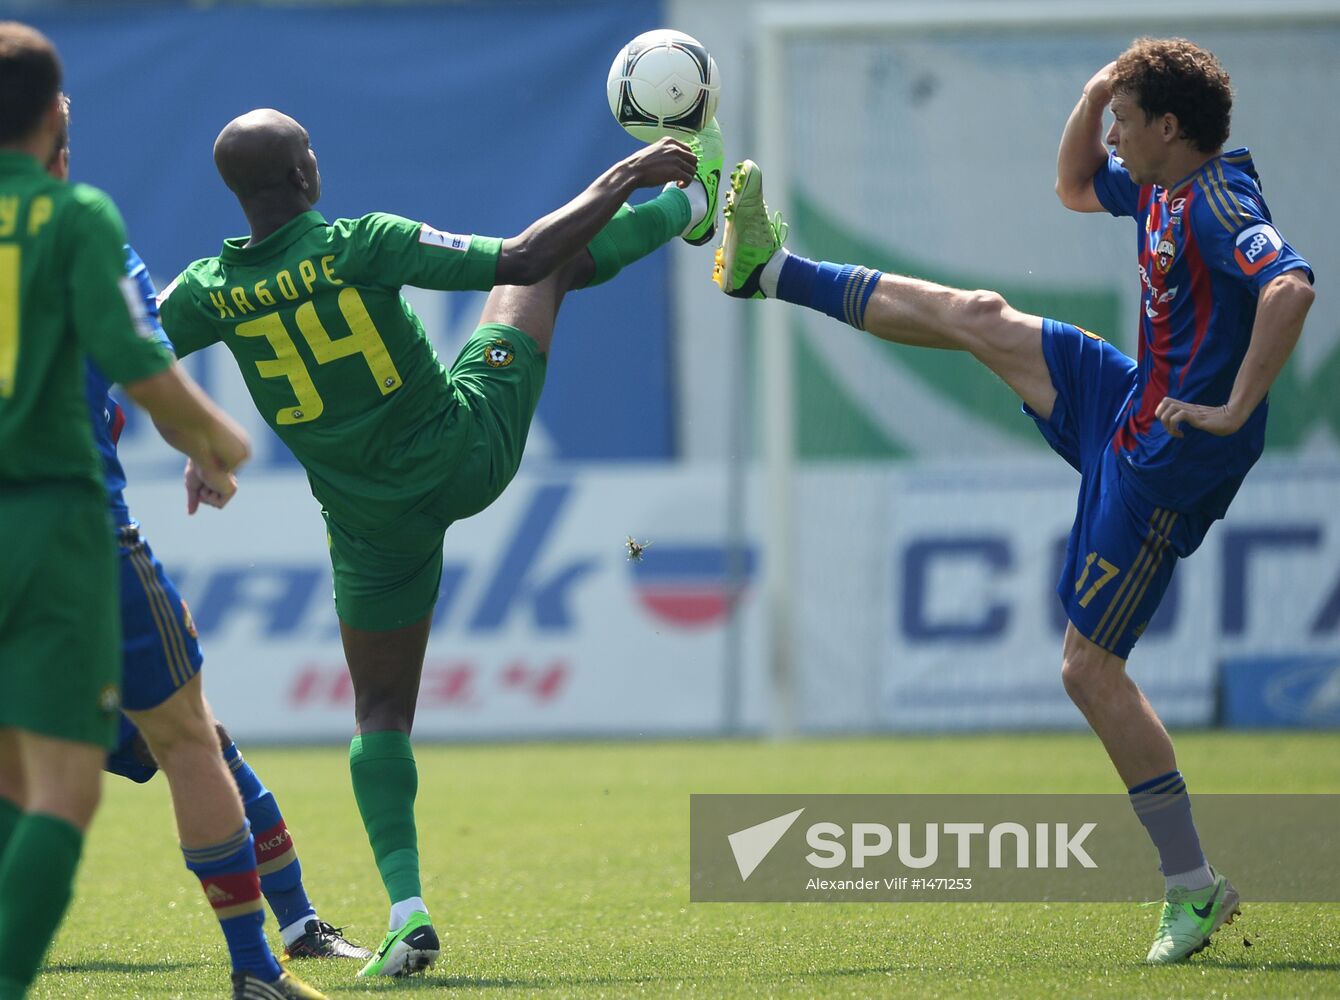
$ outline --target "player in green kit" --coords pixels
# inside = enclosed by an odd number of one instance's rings
[[[431,618],[441,579],[443,532],[452,522],[480,512],[498,496],[516,472],[542,386],[555,316],[565,291],[606,281],[622,267],[679,236],[700,245],[714,234],[722,147],[715,121],[688,146],[666,139],[611,167],[573,201],[509,239],[454,234],[385,213],[328,223],[312,209],[321,195],[320,175],[304,128],[276,110],[250,112],[226,126],[215,143],[215,164],[248,218],[251,236],[226,241],[220,256],[192,264],[161,296],[161,321],[181,357],[221,340],[233,353],[258,409],[305,467],[326,523],[342,639],[354,689],[356,731],[349,754],[354,793],[391,906],[389,933],[360,975],[402,975],[426,969],[438,958],[439,942],[421,894],[414,806],[418,777],[409,738]],[[492,289],[479,327],[448,371],[441,365],[399,289],[406,285],[443,290]],[[666,191],[635,208],[623,204],[635,188],[665,184]],[[188,471],[188,503],[216,501]]]
[[[122,223],[112,202],[98,190],[53,179],[45,172],[64,122],[60,62],[48,39],[25,25],[0,22],[0,550],[5,554],[0,580],[0,1000],[24,996],[68,904],[85,833],[98,803],[102,762],[117,735],[120,664],[118,563],[84,389],[85,354],[151,413],[170,443],[187,453],[207,486],[225,498],[235,489],[231,473],[248,455],[248,440],[152,342],[124,270]]]

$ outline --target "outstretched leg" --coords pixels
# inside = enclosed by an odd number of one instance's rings
[[[521,330],[533,339],[543,355],[549,352],[558,308],[567,291],[598,285],[610,280],[624,267],[652,253],[678,236],[695,246],[709,242],[716,231],[717,196],[722,164],[723,139],[716,119],[689,140],[699,157],[696,180],[684,189],[669,184],[659,196],[635,206],[625,204],[583,251],[543,281],[531,286],[498,286],[491,292],[480,319],[480,325],[501,324]]]
[[[733,172],[726,207],[726,229],[712,277],[731,296],[776,298],[813,308],[887,341],[911,346],[968,351],[1005,381],[1035,413],[1046,420],[1057,397],[1042,350],[1042,319],[1014,309],[995,291],[954,289],[914,278],[886,274],[864,267],[812,261],[787,252],[782,246],[787,227],[777,218],[770,218],[763,198],[761,168],[747,159]]]

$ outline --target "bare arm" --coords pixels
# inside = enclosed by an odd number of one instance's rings
[[[160,433],[169,444],[186,454],[197,469],[203,485],[225,500],[237,490],[232,472],[250,456],[250,443],[244,431],[208,398],[175,362],[170,368],[155,375],[123,386],[128,395],[149,413]]]
[[[1172,437],[1182,437],[1182,424],[1221,436],[1236,432],[1261,402],[1291,354],[1298,340],[1316,293],[1301,270],[1291,270],[1276,277],[1262,289],[1248,349],[1237,374],[1227,403],[1217,407],[1189,404],[1166,396],[1154,411]]]
[[[1086,84],[1082,95],[1067,120],[1058,151],[1056,192],[1064,207],[1079,212],[1100,212],[1105,210],[1093,189],[1093,177],[1107,161],[1107,151],[1103,141],[1103,114],[1111,98],[1110,76],[1115,63],[1109,63]]]
[[[663,139],[609,168],[580,195],[561,208],[533,223],[519,235],[503,242],[497,265],[496,283],[500,285],[528,285],[540,281],[585,247],[610,220],[635,189],[675,182],[684,185],[694,178],[697,158],[689,147],[675,140]]]

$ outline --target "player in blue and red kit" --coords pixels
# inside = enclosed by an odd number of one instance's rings
[[[288,957],[338,957],[367,959],[372,953],[347,941],[338,930],[320,919],[305,892],[296,851],[276,801],[248,765],[203,698],[199,673],[203,659],[188,609],[131,516],[123,493],[127,480],[116,449],[126,416],[110,393],[111,382],[89,361],[84,379],[94,443],[101,460],[111,523],[118,537],[122,649],[122,706],[141,726],[122,714],[119,746],[108,755],[104,769],[139,782],[148,782],[162,765],[169,782],[187,867],[199,878],[223,930],[233,964],[234,995],[250,998],[316,998],[322,995],[281,970],[263,936],[262,893],[277,918]],[[144,264],[132,248],[126,245],[126,272],[142,304],[148,332],[167,350],[173,349],[159,322],[155,288]],[[65,125],[47,168],[62,181],[69,175],[68,100]],[[188,471],[188,484],[212,505],[221,505],[223,498]]]
[[[1142,293],[1138,361],[1078,327],[1016,311],[996,292],[957,290],[861,267],[805,260],[782,249],[785,226],[766,212],[759,167],[747,160],[734,171],[714,280],[730,296],[776,298],[814,308],[893,343],[969,351],[1016,391],[1049,444],[1081,473],[1080,497],[1058,592],[1069,619],[1064,641],[1062,675],[1065,688],[1103,743],[1160,855],[1167,897],[1148,962],[1176,962],[1204,948],[1212,934],[1238,912],[1237,890],[1205,862],[1170,737],[1124,665],[1166,590],[1176,561],[1195,551],[1263,450],[1267,391],[1293,350],[1313,299],[1312,270],[1275,230],[1247,150],[1224,152],[1233,97],[1226,72],[1212,54],[1185,40],[1140,39],[1090,80],[1065,127],[1058,156],[1057,192],[1066,208],[1084,212],[1106,211],[1136,219]],[[1115,119],[1104,146],[1103,119],[1109,104]]]
[[[109,394],[110,384],[92,364],[88,365],[86,388],[94,423],[94,439],[102,458],[110,511],[118,532],[121,572],[123,655],[123,703],[126,708],[148,710],[164,701],[198,672],[203,661],[195,629],[186,604],[144,538],[124,499],[125,476],[116,450],[125,419],[121,406]],[[241,797],[254,842],[254,855],[261,889],[279,926],[287,957],[368,959],[372,952],[347,941],[338,930],[319,917],[303,886],[300,861],[277,801],[248,764],[223,726],[215,721],[219,750]],[[122,716],[119,746],[107,756],[106,770],[142,783],[151,779],[160,767],[136,724]],[[143,262],[131,247],[126,246],[126,269],[144,300],[147,316],[160,342],[172,349],[157,320],[156,290]]]

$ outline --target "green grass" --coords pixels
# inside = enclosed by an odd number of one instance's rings
[[[1208,952],[1177,968],[1146,968],[1142,963],[1158,912],[1130,905],[933,904],[690,904],[687,899],[688,795],[692,792],[1111,792],[1117,783],[1096,739],[1076,734],[810,741],[787,744],[720,742],[419,747],[419,827],[427,898],[444,941],[444,957],[428,979],[370,982],[355,979],[356,963],[302,963],[298,973],[334,997],[369,991],[495,997],[1022,997],[1340,997],[1340,906],[1251,904]],[[145,788],[110,779],[69,914],[33,998],[224,997],[228,966],[222,940],[197,884],[184,872],[174,836],[166,785],[160,777]],[[373,947],[383,932],[387,904],[354,808],[343,749],[266,750],[242,748],[279,800],[298,845],[309,890],[326,918]],[[1194,792],[1340,792],[1340,734],[1186,734],[1178,738],[1179,759]]]

